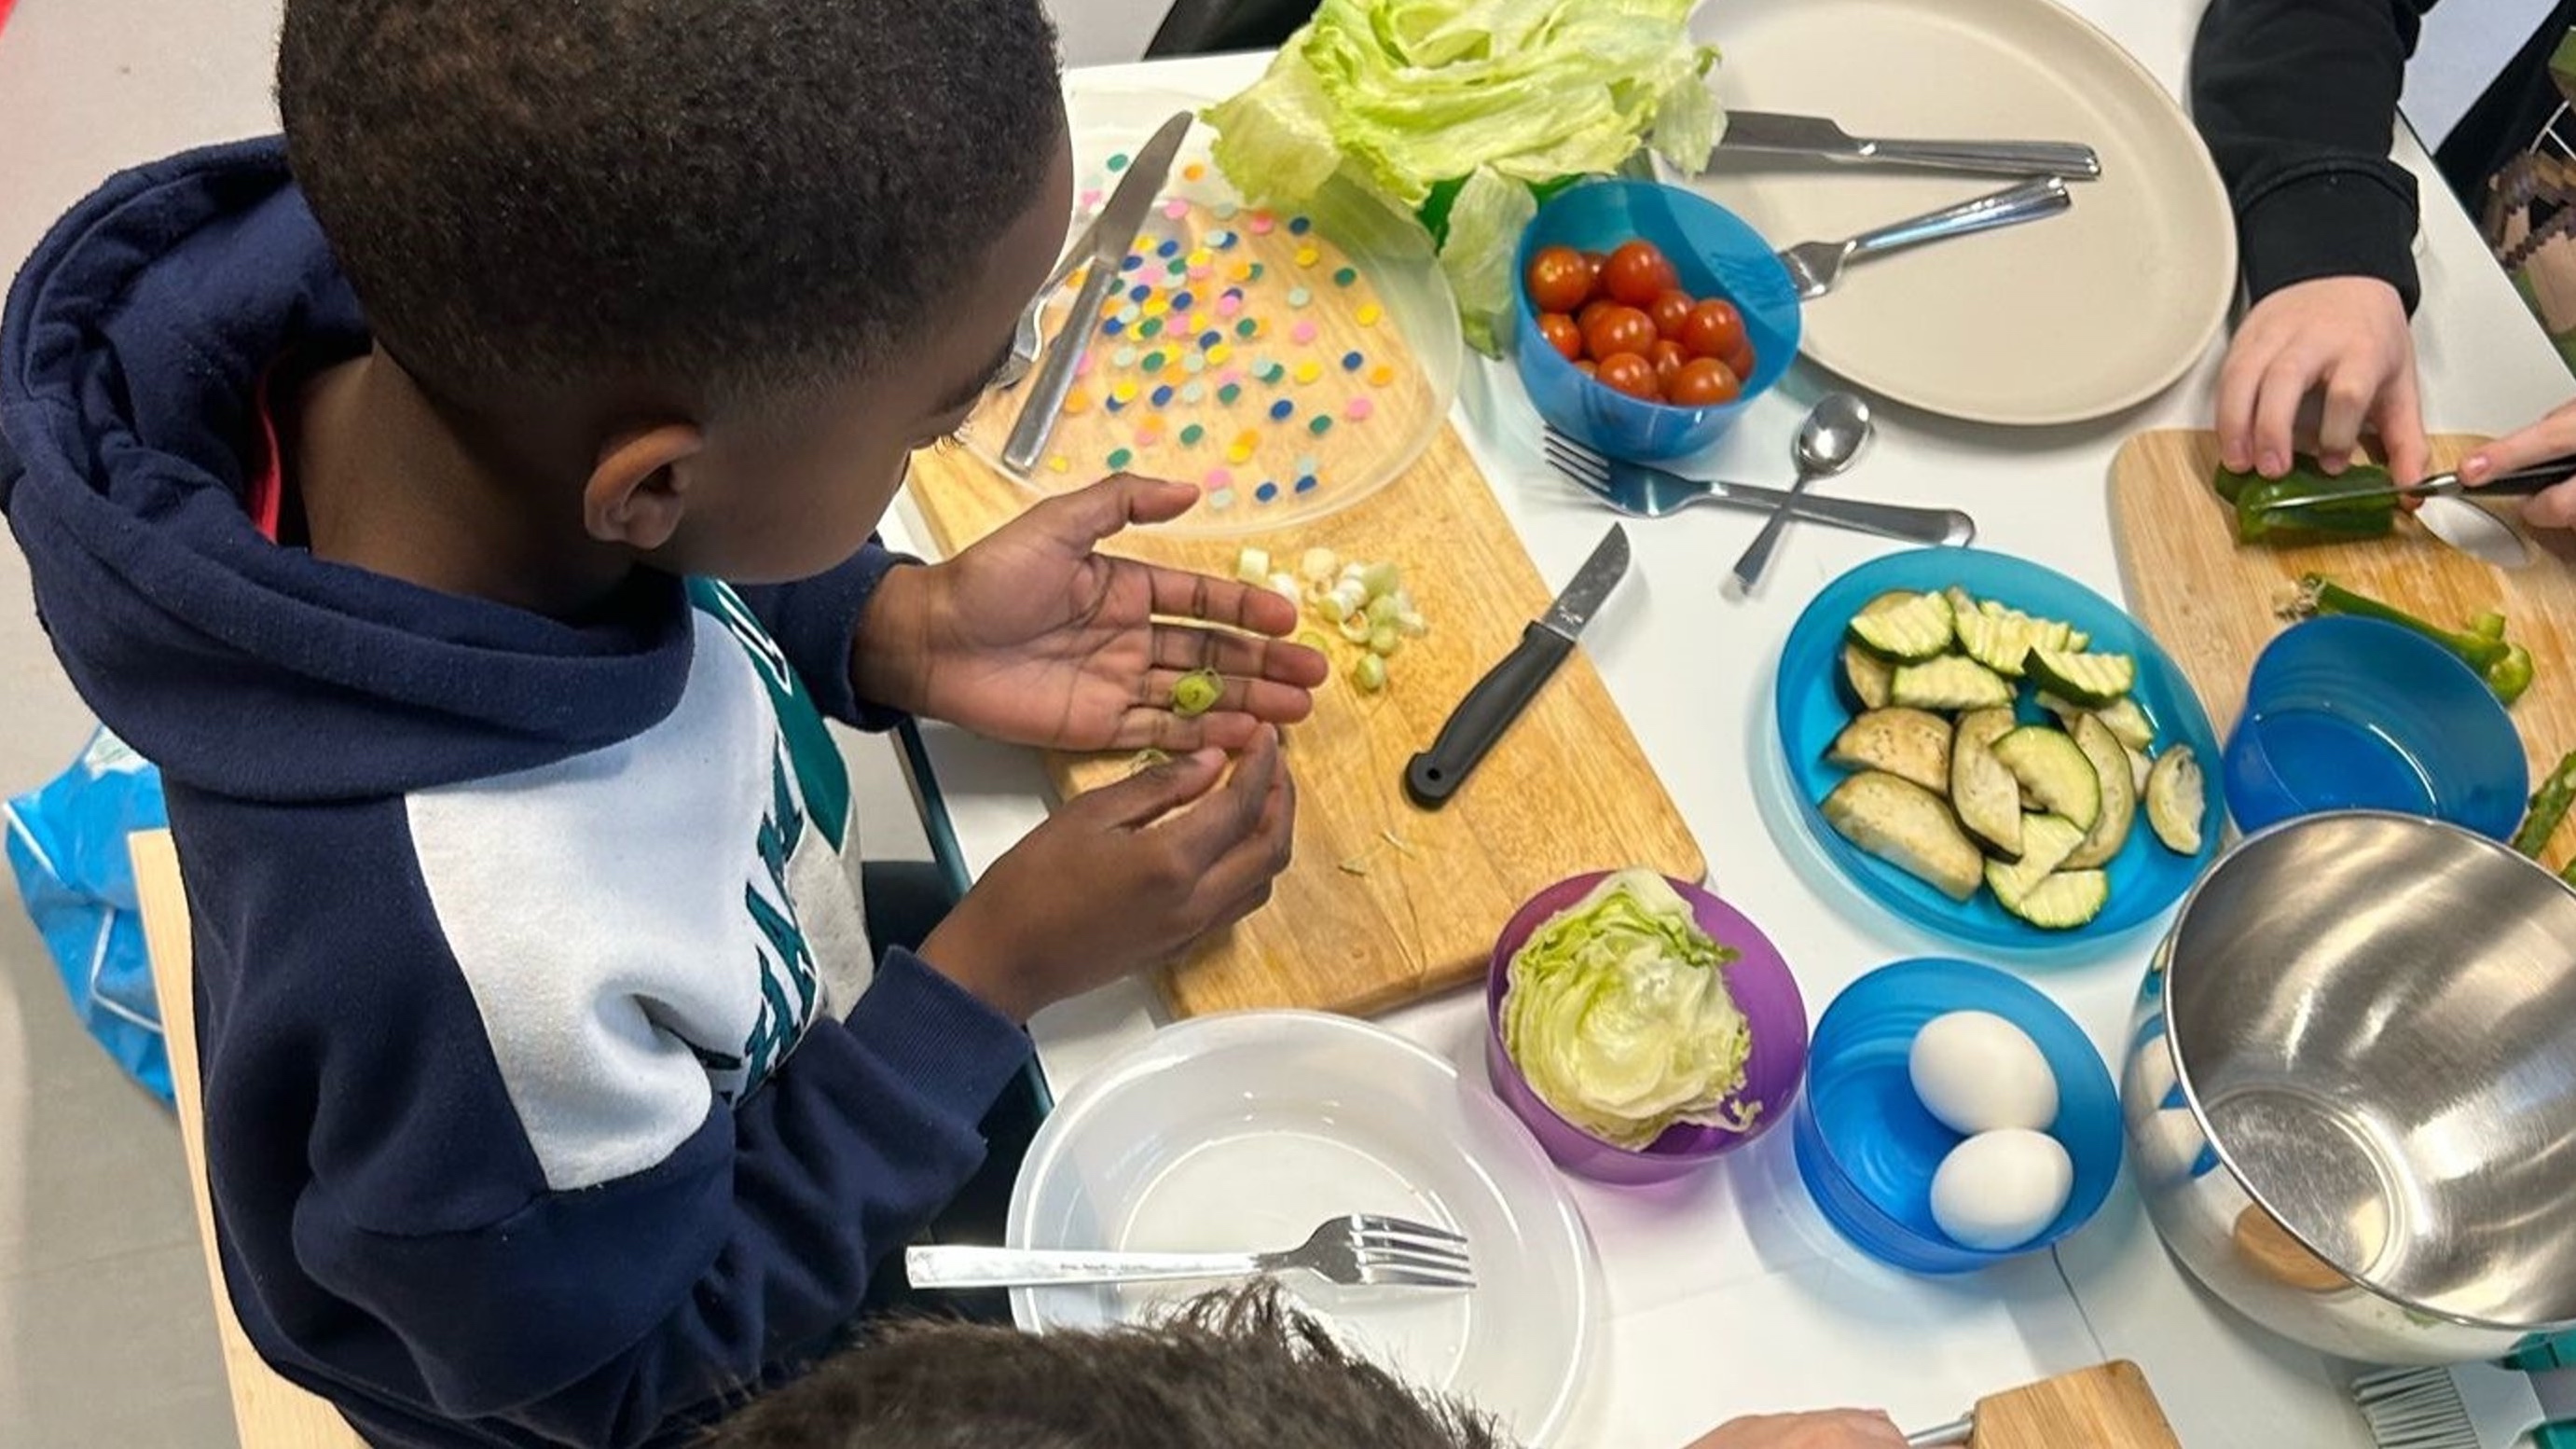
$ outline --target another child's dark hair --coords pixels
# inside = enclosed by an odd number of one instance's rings
[[[1001,230],[1037,198],[1063,125],[1053,29],[1036,0],[289,0],[277,83],[291,166],[384,346],[438,395],[475,402],[541,384],[620,379],[739,395],[870,373],[919,336]]]
[[[699,1449],[1246,1449],[1511,1449],[1495,1424],[1467,1408],[1411,1388],[1381,1368],[1346,1352],[1320,1325],[1283,1303],[1274,1284],[1210,1295],[1158,1325],[1031,1335],[1000,1327],[928,1322],[893,1325],[716,1427]]]

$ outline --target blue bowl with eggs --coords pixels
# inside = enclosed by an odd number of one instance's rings
[[[1648,181],[1610,180],[1573,186],[1544,203],[1522,233],[1511,280],[1515,304],[1515,367],[1537,411],[1554,427],[1599,451],[1634,462],[1664,460],[1692,454],[1714,443],[1795,362],[1801,333],[1800,306],[1795,286],[1771,244],[1734,213],[1693,192]],[[1648,402],[1616,391],[1586,376],[1546,341],[1524,282],[1533,256],[1552,245],[1606,253],[1634,237],[1653,243],[1672,262],[1681,288],[1700,298],[1722,297],[1736,305],[1755,350],[1754,367],[1731,402],[1696,407]]]
[[[1800,1178],[1827,1221],[1857,1249],[1892,1267],[1923,1274],[1958,1274],[2047,1248],[2082,1226],[2102,1206],[2117,1176],[2123,1148],[2118,1094],[2095,1046],[2075,1022],[2036,988],[1995,968],[1953,959],[1927,958],[1894,963],[1867,974],[1838,996],[1818,1021],[1810,1045],[1808,1089],[1797,1105],[1792,1138]],[[1933,1176],[1963,1137],[1930,1113],[1916,1093],[1908,1063],[1914,1039],[1926,1024],[1953,1011],[1983,1011],[2005,1019],[2035,1044],[2057,1081],[2058,1109],[2050,1130],[2072,1162],[2072,1186],[2063,1209],[2036,1236],[2005,1250],[1983,1250],[1956,1243],[1934,1220],[1930,1201]]]

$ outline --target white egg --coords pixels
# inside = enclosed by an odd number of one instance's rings
[[[2025,1245],[2047,1228],[2063,1211],[2072,1189],[2072,1163],[2063,1145],[2044,1133],[2020,1129],[2005,1129],[1971,1136],[1950,1152],[1933,1176],[1930,1203],[1933,1218],[1942,1231],[1961,1246],[1983,1251],[2001,1251]]]
[[[2043,1132],[2053,1125],[2059,1108],[2058,1082],[2034,1040],[2011,1022],[1988,1011],[1962,1010],[1936,1017],[1919,1031],[1909,1051],[1909,1075],[1916,1094],[1934,1117],[1963,1136],[2015,1127]]]

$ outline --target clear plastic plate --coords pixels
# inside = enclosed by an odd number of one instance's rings
[[[991,395],[962,431],[968,449],[1039,497],[1069,492],[1119,470],[1189,481],[1202,488],[1203,504],[1166,529],[1189,536],[1232,536],[1303,525],[1361,500],[1398,477],[1428,448],[1452,405],[1463,360],[1455,304],[1420,223],[1342,179],[1331,182],[1311,206],[1292,210],[1248,207],[1210,158],[1215,132],[1201,121],[1183,142],[1045,451],[1025,475],[1004,468],[999,455],[1030,389],[1028,383]],[[1107,201],[1133,152],[1175,111],[1201,108],[1211,99],[1151,90],[1081,92],[1068,101],[1077,173],[1076,236]],[[1078,269],[1050,302],[1043,329],[1052,347],[1083,274]]]
[[[1361,1211],[1447,1226],[1467,1237],[1479,1285],[1471,1291],[1336,1288],[1306,1274],[1288,1274],[1282,1285],[1345,1344],[1425,1388],[1463,1396],[1502,1419],[1517,1442],[1542,1449],[1565,1434],[1599,1340],[1603,1293],[1592,1242],[1564,1185],[1536,1144],[1496,1100],[1424,1048],[1371,1024],[1316,1012],[1250,1012],[1197,1019],[1165,1029],[1088,1077],[1062,1101],[1035,1137],[1014,1190],[1006,1238],[1012,1247],[1201,1251],[1292,1248],[1324,1219]],[[1095,1328],[1148,1319],[1160,1306],[1220,1284],[1014,1289],[1014,1318],[1027,1330]]]

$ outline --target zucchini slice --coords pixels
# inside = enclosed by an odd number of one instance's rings
[[[2022,854],[2024,847],[2018,781],[1992,754],[1992,743],[2017,727],[2010,708],[1992,708],[1971,712],[1957,721],[1951,746],[1948,791],[1955,814],[1970,834],[2011,858]]]
[[[1952,655],[1917,664],[1901,664],[1895,669],[1891,682],[1891,698],[1897,706],[1950,712],[2011,706],[2016,696],[2013,686],[1991,670],[1969,658]]]
[[[1962,830],[1941,797],[1885,772],[1866,772],[1843,781],[1822,801],[1821,812],[1829,824],[1854,845],[1927,882],[1953,899],[1964,902],[1974,896],[1982,876],[1983,854]]]
[[[1955,637],[1952,608],[1944,597],[1936,593],[1919,595],[1902,605],[1877,613],[1864,612],[1846,625],[1851,637],[1881,656],[1901,662],[1916,662],[1936,658],[1948,650]]]
[[[2145,809],[2152,832],[2169,849],[2179,854],[2196,855],[2202,847],[2206,792],[2201,768],[2188,745],[2175,745],[2156,761],[2144,788]]]
[[[2089,832],[2100,817],[2102,806],[2100,779],[2090,760],[2067,734],[2042,726],[2022,726],[1997,740],[1992,750],[2030,796],[2051,812],[2064,817],[2080,830]]]
[[[1940,794],[1950,788],[1953,727],[1945,718],[1917,709],[1897,707],[1866,712],[1844,728],[1827,751],[1826,762],[1839,768],[1858,771],[1881,770]]]
[[[2129,762],[2131,777],[2139,796],[2143,800],[2147,784],[2152,772],[2153,759],[2141,750],[2124,745],[2123,748]]]
[[[1856,642],[1847,639],[1840,650],[1843,680],[1851,699],[1864,711],[1885,708],[1891,703],[1890,688],[1893,666]],[[1884,613],[1909,603],[1918,596],[1908,591],[1895,591],[1878,596],[1862,607],[1861,616]]]
[[[2033,650],[2027,671],[2043,690],[2088,709],[2104,707],[2129,693],[2135,683],[2135,659],[2126,655],[2041,650]]]
[[[2152,750],[2155,742],[2155,730],[2152,722],[2132,697],[2124,696],[2094,712],[2115,738],[2130,749],[2143,752]]]
[[[2005,903],[2007,911],[2041,929],[2068,930],[2080,927],[2095,919],[2107,904],[2109,892],[2107,875],[2099,870],[2079,870],[2054,873],[2027,892],[2017,904]]]
[[[2056,871],[2084,840],[2085,832],[2060,816],[2044,813],[2027,814],[2022,824],[2023,851],[2021,859],[2014,862],[1988,861],[1985,867],[1985,881],[2008,911],[2014,909],[2027,894]]]
[[[2109,863],[2126,844],[2133,825],[2138,802],[2128,752],[2097,717],[2087,715],[2078,719],[2073,738],[2097,774],[2100,787],[2101,812],[2080,846],[2063,864],[2067,870],[2091,870]]]

